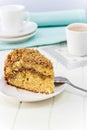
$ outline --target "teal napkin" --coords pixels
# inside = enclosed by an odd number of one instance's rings
[[[79,10],[73,10],[59,11],[44,12],[31,13],[31,20],[37,23],[39,27],[50,26],[65,26],[71,23],[76,22],[86,22],[86,14],[85,10],[81,9],[77,9]]]
[[[0,42],[0,50],[4,50],[20,48],[27,47],[34,47],[41,46],[52,45],[60,43],[64,41],[66,41],[65,29],[66,25],[67,25],[74,22],[86,22],[86,14],[84,10],[72,10],[68,11],[61,11],[47,12],[43,12],[31,13],[31,20],[37,23],[38,25],[37,33],[35,34],[36,35],[23,42],[14,43],[10,43]]]

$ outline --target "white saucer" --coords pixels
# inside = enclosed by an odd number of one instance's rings
[[[0,79],[0,92],[6,96],[14,99],[19,101],[28,102],[35,102],[45,100],[53,97],[58,95],[63,92],[66,86],[66,84],[65,84],[58,86],[55,87],[54,93],[50,94],[46,94],[36,93],[20,89],[17,88],[7,84],[3,77]]]
[[[2,39],[0,36],[0,41],[3,42],[8,43],[12,43],[17,42],[15,43],[22,42],[35,35],[37,31],[36,31],[30,34],[18,37],[15,37],[9,38],[10,37],[6,38],[2,37]]]
[[[26,35],[30,35],[37,30],[37,24],[34,22],[24,22],[23,28],[22,31],[17,34],[10,34],[2,31],[2,29],[0,29],[0,38],[14,38],[21,37]]]

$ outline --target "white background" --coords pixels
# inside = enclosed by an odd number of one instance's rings
[[[26,6],[27,10],[35,12],[36,10],[36,12],[41,11],[49,11],[62,10],[77,9],[82,9],[80,8],[85,9],[87,10],[87,0],[0,0],[0,5],[7,4],[22,4]]]

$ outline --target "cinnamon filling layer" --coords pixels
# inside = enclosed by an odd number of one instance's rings
[[[38,71],[37,71],[33,68],[29,68],[21,67],[20,69],[12,71],[12,74],[10,74],[9,73],[8,78],[15,78],[17,74],[17,73],[21,72],[25,72],[25,74],[27,70],[28,71],[33,74],[36,74],[43,79],[46,79],[48,76],[48,78],[52,78],[52,76],[50,75],[45,75],[42,73]]]

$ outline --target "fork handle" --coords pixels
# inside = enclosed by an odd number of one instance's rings
[[[68,80],[67,84],[71,85],[71,86],[84,92],[87,92],[87,89],[84,89],[77,86],[73,84],[69,81]]]

